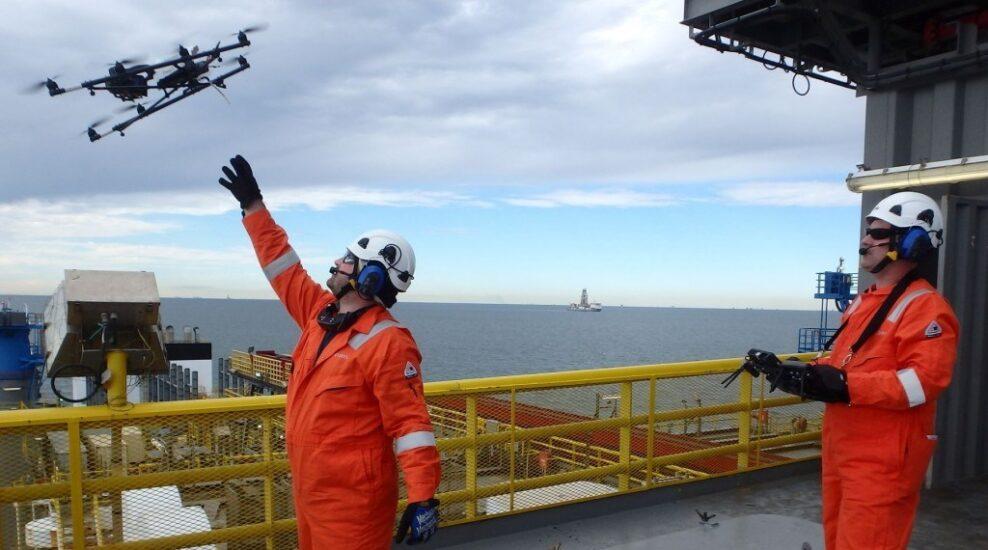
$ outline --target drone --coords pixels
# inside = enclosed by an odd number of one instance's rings
[[[39,91],[45,88],[52,97],[84,89],[95,97],[97,91],[106,91],[122,101],[134,103],[117,112],[137,111],[136,114],[101,133],[96,128],[109,121],[111,117],[104,117],[90,124],[84,133],[92,143],[115,132],[123,136],[125,130],[135,123],[167,107],[208,88],[215,88],[221,95],[228,79],[251,67],[244,54],[225,62],[221,56],[226,52],[252,45],[247,34],[265,29],[267,25],[256,25],[236,32],[237,42],[222,46],[220,41],[211,49],[200,51],[198,46],[188,49],[182,45],[178,45],[178,56],[167,60],[152,64],[137,64],[139,59],[122,59],[110,64],[107,76],[83,82],[79,85],[63,88],[51,77],[30,87],[26,91]],[[215,77],[207,76],[214,63],[227,64],[236,63],[237,67]],[[149,103],[143,103],[151,90],[161,90],[161,95]],[[158,74],[170,68],[170,72]]]

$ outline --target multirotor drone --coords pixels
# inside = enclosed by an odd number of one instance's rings
[[[121,59],[111,64],[107,76],[83,82],[75,86],[63,88],[56,82],[54,77],[31,86],[28,91],[47,89],[50,97],[85,89],[93,96],[98,91],[107,91],[122,101],[133,103],[117,112],[137,111],[135,115],[113,126],[110,130],[100,133],[96,128],[109,121],[111,117],[103,117],[91,123],[85,132],[92,143],[114,132],[123,136],[126,129],[138,121],[169,106],[208,88],[214,88],[222,95],[221,88],[226,88],[227,79],[248,69],[250,65],[243,54],[223,62],[222,53],[252,45],[246,34],[264,30],[265,24],[244,28],[236,34],[237,42],[224,46],[219,42],[211,49],[201,51],[197,45],[190,50],[179,44],[177,57],[152,64],[138,64],[140,59]],[[215,62],[224,65],[236,63],[237,67],[214,77],[206,76]],[[161,90],[162,95],[152,101],[142,103],[148,96],[149,90]],[[166,68],[174,69],[164,74],[159,73]]]

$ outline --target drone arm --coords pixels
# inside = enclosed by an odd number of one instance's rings
[[[147,108],[141,113],[114,126],[111,131],[121,132],[139,120],[210,87],[212,82],[205,82],[188,87],[181,95],[168,99],[169,92],[162,98]],[[226,79],[249,68],[245,61],[239,67],[219,76],[216,80],[221,82]]]
[[[155,64],[129,68],[117,74],[83,82],[81,85],[65,90],[71,91],[95,86],[106,83],[112,79],[130,75],[144,73],[166,67],[173,66],[178,63],[194,60],[209,56],[218,56],[224,52],[240,48],[247,46],[238,42],[225,46],[219,46],[209,50],[186,56],[181,56],[164,61]]]
[[[142,112],[114,126],[111,131],[121,132],[139,120],[146,117],[190,96],[208,87],[206,84],[201,86],[193,87],[187,89],[179,96],[167,99],[167,95],[147,108]]]

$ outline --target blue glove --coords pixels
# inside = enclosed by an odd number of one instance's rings
[[[426,542],[434,535],[438,528],[439,518],[439,501],[433,498],[428,501],[408,504],[399,522],[395,537],[395,542],[400,543],[407,538],[407,544],[412,545]]]

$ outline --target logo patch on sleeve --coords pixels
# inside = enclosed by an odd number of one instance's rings
[[[412,378],[418,375],[418,371],[416,368],[411,362],[407,362],[404,371],[404,378],[408,379]]]
[[[927,326],[924,333],[927,338],[934,338],[940,336],[942,333],[942,329],[938,323],[934,320]]]

